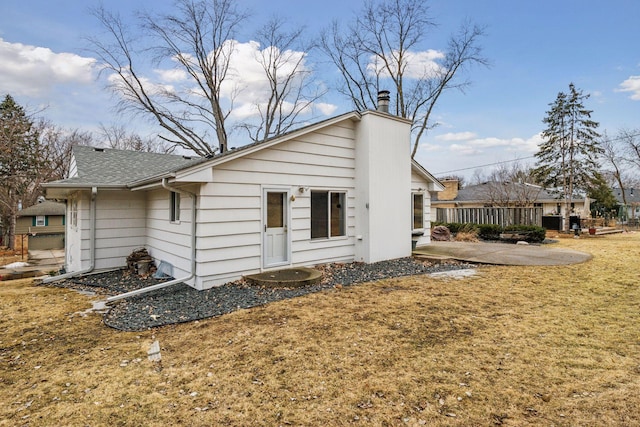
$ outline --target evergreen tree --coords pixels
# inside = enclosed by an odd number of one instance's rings
[[[618,202],[610,186],[602,173],[596,172],[587,190],[587,196],[590,198],[595,200],[591,205],[591,209],[592,213],[602,215],[615,210],[618,204]]]
[[[565,218],[564,227],[565,231],[569,231],[569,221],[570,209],[575,190],[581,190],[586,191],[597,171],[597,157],[602,151],[599,142],[600,136],[596,130],[599,124],[591,119],[592,110],[585,109],[584,102],[590,96],[584,94],[571,83],[569,87],[569,93],[559,92],[556,99],[551,105],[543,122],[547,127],[542,133],[544,140],[536,154],[537,164],[535,171],[536,178],[547,187],[554,187],[560,189],[564,197],[565,209]]]
[[[10,95],[6,95],[0,106],[0,212],[7,239],[6,245],[13,249],[14,245],[14,235],[16,216],[18,209],[18,205],[24,195],[34,190],[34,183],[42,166],[41,155],[41,148],[38,132],[22,107],[16,103]]]

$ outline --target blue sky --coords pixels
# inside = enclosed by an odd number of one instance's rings
[[[526,1],[500,0],[430,0],[430,13],[439,25],[422,49],[444,49],[447,37],[465,18],[486,27],[486,35],[482,42],[485,57],[491,62],[490,68],[474,68],[466,75],[473,83],[464,93],[450,91],[441,99],[435,112],[439,126],[427,135],[416,158],[435,175],[453,172],[470,178],[477,168],[497,162],[529,158],[535,153],[545,113],[559,91],[567,91],[570,81],[592,97],[585,102],[600,125],[600,131],[615,134],[620,128],[640,128],[640,0],[548,0]],[[99,35],[100,29],[87,8],[100,3],[90,0],[3,0],[0,6],[0,94],[10,93],[24,106],[33,111],[46,106],[41,114],[60,126],[96,130],[100,124],[123,124],[144,133],[152,132],[149,123],[119,116],[113,111],[114,99],[95,77],[96,65],[83,37]],[[361,1],[237,0],[253,12],[252,24],[261,23],[275,12],[287,17],[293,22],[306,25],[311,36],[334,19],[345,20],[361,7]],[[169,8],[173,2],[161,0],[111,0],[103,2],[107,8],[128,17],[133,10]],[[351,105],[333,91],[322,101],[334,107],[333,114],[349,111]],[[333,69],[318,63],[319,77],[330,85],[336,78]]]

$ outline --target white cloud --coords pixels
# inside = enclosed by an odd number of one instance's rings
[[[469,144],[452,144],[448,147],[450,152],[452,152],[456,154],[465,155],[467,156],[472,155],[476,155],[481,153],[481,151]]]
[[[7,42],[0,38],[0,79],[3,83],[3,90],[14,95],[19,95],[35,97],[48,93],[55,85],[69,83],[90,84],[93,80],[93,67],[96,61],[94,58],[83,57],[72,53],[56,53],[47,48]]]
[[[176,83],[185,81],[188,79],[188,75],[185,70],[177,69],[169,69],[165,70],[159,69],[155,69],[154,71],[158,76],[161,81],[165,83]]]
[[[417,160],[431,172],[438,175],[455,173],[470,178],[475,170],[485,170],[492,167],[491,165],[497,162],[519,159],[529,159],[538,149],[538,145],[542,140],[541,134],[536,134],[528,138],[504,138],[492,137],[478,138],[474,132],[458,132],[435,136],[430,144],[422,143],[418,152]]]
[[[166,93],[174,93],[176,89],[173,85],[157,83],[145,77],[138,77],[146,92],[151,95],[156,95]],[[120,87],[124,89],[125,85],[121,77],[117,73],[112,73],[107,78],[107,80],[112,87]],[[132,76],[128,71],[123,71],[123,75],[128,81],[132,81],[132,86],[136,86]]]
[[[440,51],[429,49],[429,50],[417,52],[405,51],[406,67],[404,71],[404,76],[408,78],[413,78],[417,79],[425,77],[433,77],[443,72],[443,67],[437,61],[445,58],[445,54]],[[382,76],[389,76],[389,73],[383,68],[383,64],[373,55],[367,67],[369,73],[376,74],[376,71],[382,72]],[[389,58],[389,62],[393,68],[394,62],[393,58]],[[396,73],[395,67],[391,72]]]
[[[456,133],[448,133],[436,136],[435,139],[438,140],[447,142],[452,141],[464,141],[472,139],[476,137],[476,134],[472,132],[460,132]]]
[[[325,103],[315,103],[315,108],[322,114],[326,116],[330,116],[330,115],[334,114],[337,109],[337,105]]]
[[[272,55],[279,55],[280,61],[279,75],[284,76],[291,72],[297,64],[299,72],[305,73],[310,71],[305,61],[306,57],[306,52],[288,50],[280,53],[274,46],[261,49],[259,43],[252,41],[241,43],[234,40],[227,40],[222,48],[227,51],[232,51],[230,67],[221,88],[222,105],[230,105],[233,100],[233,110],[229,118],[236,120],[246,120],[259,115],[257,104],[264,108],[270,97],[270,85],[260,61],[265,56]],[[172,64],[169,69],[158,67],[153,70],[153,76],[141,78],[145,87],[156,89],[155,93],[160,89],[198,96],[203,96],[202,90],[195,85],[190,75],[184,70]],[[313,109],[323,115],[331,115],[339,107],[335,105],[324,103],[317,103],[304,110],[303,114],[309,112]],[[182,60],[194,62],[194,58],[187,54],[183,54]],[[285,103],[284,108],[289,111],[295,106]],[[109,80],[113,83],[117,81],[117,76],[112,75]],[[173,63],[179,62],[174,58]]]
[[[631,76],[620,84],[620,89],[616,89],[617,92],[631,92],[630,98],[633,100],[640,100],[640,76]]]
[[[499,138],[495,137],[477,138],[475,133],[471,132],[462,132],[458,133],[449,133],[436,136],[435,140],[446,142],[456,142],[449,145],[441,144],[440,147],[455,153],[465,155],[473,155],[487,152],[492,150],[499,149],[505,152],[511,152],[531,154],[537,152],[538,146],[542,140],[541,134],[537,134],[527,139],[520,138],[516,137],[512,138]]]

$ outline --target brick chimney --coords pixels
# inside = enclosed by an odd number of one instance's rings
[[[440,182],[445,186],[445,190],[437,193],[437,199],[441,201],[450,201],[455,200],[458,194],[458,190],[459,180],[457,179],[445,179]]]

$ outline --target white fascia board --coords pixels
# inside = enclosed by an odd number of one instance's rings
[[[175,175],[175,182],[178,183],[184,182],[187,183],[191,183],[195,182],[200,183],[206,183],[213,182],[213,166],[208,164],[206,161],[207,167],[190,170],[178,171]]]
[[[421,165],[416,161],[412,159],[412,167],[413,171],[427,180],[429,184],[427,189],[430,191],[444,191],[445,188],[443,184],[430,173]]]

